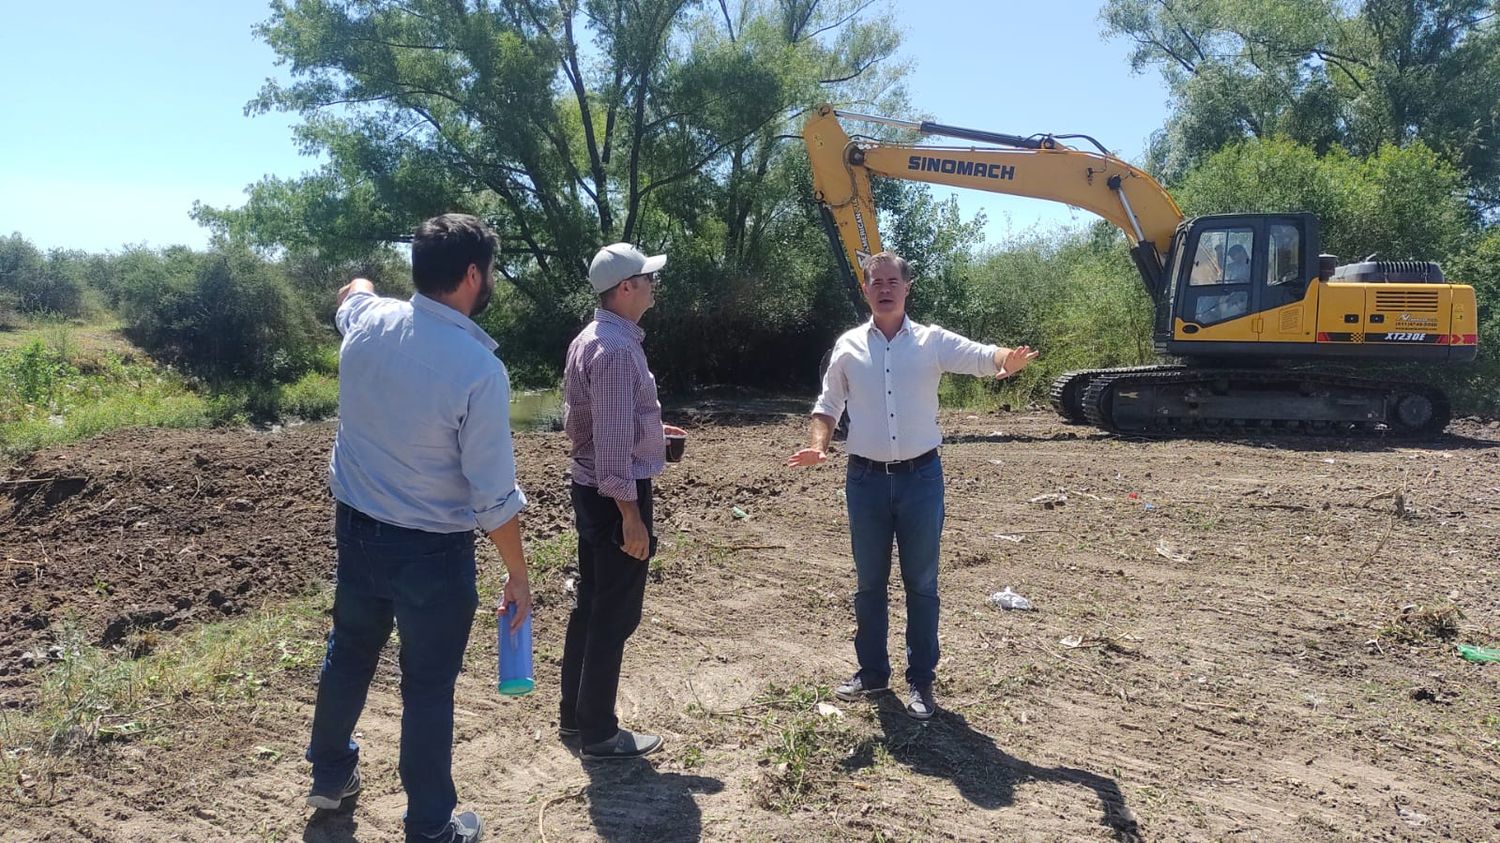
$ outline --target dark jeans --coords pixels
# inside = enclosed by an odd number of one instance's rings
[[[454,690],[478,602],[473,532],[438,534],[402,528],[377,521],[340,503],[336,511],[337,575],[332,628],[321,673],[307,758],[313,765],[314,787],[337,792],[348,781],[358,762],[358,745],[351,739],[381,652],[394,624],[399,625],[402,716],[399,771],[409,801],[405,819],[408,838],[444,834],[457,801],[451,774]]]
[[[850,463],[846,480],[846,494],[857,579],[855,648],[861,676],[868,688],[885,686],[892,672],[887,648],[888,628],[888,592],[893,538],[898,546],[907,606],[907,682],[923,688],[932,685],[939,654],[938,638],[939,602],[937,583],[940,540],[945,510],[941,460],[934,459],[912,472],[891,474]]]
[[[623,518],[614,500],[599,493],[595,488],[573,482],[571,492],[577,526],[579,579],[567,630],[561,673],[560,727],[578,729],[584,745],[612,738],[620,727],[614,711],[625,642],[639,625],[649,564],[628,555],[615,543]],[[651,480],[637,480],[638,506],[648,531],[653,531]]]

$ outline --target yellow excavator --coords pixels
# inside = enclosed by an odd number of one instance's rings
[[[1478,315],[1472,286],[1446,283],[1436,262],[1368,259],[1340,266],[1335,256],[1320,254],[1319,220],[1308,213],[1208,215],[1187,219],[1164,188],[1148,174],[1111,155],[1088,135],[1014,135],[840,111],[824,104],[804,127],[816,202],[858,308],[863,258],[882,250],[870,184],[872,175],[1062,202],[1092,212],[1121,228],[1130,244],[1130,254],[1155,308],[1154,349],[1179,363],[1068,372],[1052,383],[1051,402],[1062,418],[1122,433],[1165,434],[1243,430],[1298,432],[1382,432],[1412,437],[1441,433],[1451,417],[1447,397],[1437,386],[1354,376],[1341,370],[1382,361],[1419,361],[1441,365],[1473,360],[1477,354]],[[863,121],[989,145],[984,147],[899,144],[848,135],[841,121]],[[1067,145],[1076,139],[1090,142],[1097,153]]]

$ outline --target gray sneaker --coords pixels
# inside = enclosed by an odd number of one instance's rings
[[[838,699],[850,702],[862,700],[872,695],[885,692],[889,689],[888,684],[882,684],[878,686],[867,684],[861,673],[856,673],[853,677],[837,686],[834,690],[834,694]]]
[[[582,755],[585,759],[598,760],[616,760],[638,758],[654,752],[662,746],[663,740],[659,736],[637,733],[620,728],[614,737],[601,742],[585,745],[582,749]]]
[[[923,687],[910,686],[908,696],[908,701],[905,706],[905,710],[908,716],[914,719],[922,721],[929,720],[936,711],[936,706],[934,696],[930,686]]]
[[[408,842],[417,841],[421,843],[477,843],[483,838],[483,821],[473,812],[456,813],[452,815],[449,825],[435,836],[415,836],[409,833],[406,838]]]
[[[363,788],[359,772],[356,768],[348,781],[341,789],[331,790],[321,790],[315,785],[310,791],[306,799],[308,805],[317,809],[335,811],[341,807],[343,800],[358,793]]]

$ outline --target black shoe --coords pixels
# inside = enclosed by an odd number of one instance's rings
[[[557,735],[560,741],[566,746],[577,748],[581,739],[579,730],[575,727],[569,727],[559,726]]]
[[[317,809],[336,811],[341,807],[343,800],[358,793],[362,787],[361,779],[357,767],[347,782],[341,789],[327,790],[322,790],[315,786],[310,791],[305,801],[308,805]]]
[[[637,758],[642,757],[658,750],[663,744],[662,738],[652,735],[635,733],[620,728],[614,737],[603,741],[586,745],[582,749],[582,756],[587,759],[596,760],[613,760]]]
[[[440,843],[479,843],[483,836],[483,821],[473,812],[455,813],[452,817],[448,826],[433,837],[406,835],[408,843],[412,841]]]
[[[871,695],[881,693],[889,690],[888,684],[883,683],[879,685],[867,684],[861,673],[856,673],[853,677],[837,686],[834,690],[834,695],[839,699],[852,702],[861,700]]]
[[[921,687],[915,686],[910,686],[905,711],[908,716],[919,721],[929,720],[935,714],[936,708],[934,696],[930,686]]]

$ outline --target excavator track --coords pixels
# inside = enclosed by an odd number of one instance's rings
[[[1452,416],[1446,395],[1439,389],[1425,384],[1384,382],[1346,376],[1272,370],[1165,368],[1124,373],[1101,372],[1090,381],[1081,401],[1087,421],[1110,432],[1129,434],[1239,433],[1272,434],[1380,434],[1420,439],[1441,434]]]
[[[1087,420],[1082,408],[1082,393],[1093,371],[1089,370],[1067,372],[1054,379],[1050,388],[1049,397],[1052,408],[1065,422],[1075,424],[1083,423]]]
[[[1110,376],[1142,372],[1175,371],[1184,368],[1179,366],[1148,365],[1144,366],[1068,371],[1054,379],[1049,394],[1051,406],[1065,422],[1072,424],[1088,424],[1083,401],[1086,390],[1092,381],[1101,376]]]

